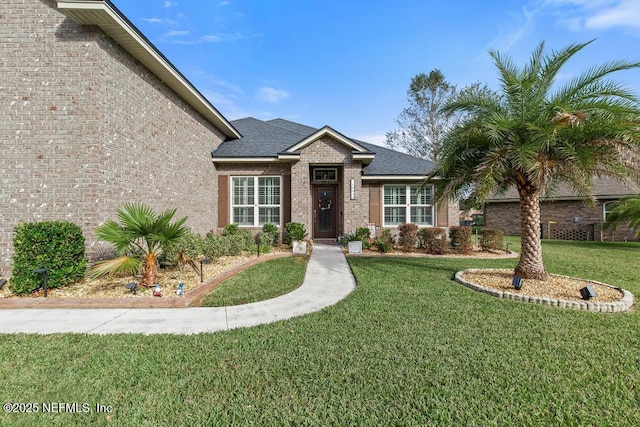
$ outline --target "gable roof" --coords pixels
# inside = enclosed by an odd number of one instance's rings
[[[62,0],[57,2],[57,9],[79,24],[84,25],[96,25],[105,33],[113,39],[176,93],[180,97],[191,106],[229,138],[237,138],[242,136],[231,124],[174,66],[109,0]]]
[[[243,137],[223,142],[212,154],[214,162],[240,163],[247,162],[265,162],[291,160],[298,160],[300,150],[320,138],[326,136],[330,136],[352,150],[354,158],[370,164],[365,164],[362,171],[363,179],[379,179],[383,178],[394,179],[421,179],[435,168],[434,162],[347,137],[328,126],[319,129],[282,119],[276,119],[264,121],[249,117],[231,122],[242,133]]]
[[[596,199],[601,200],[609,200],[618,199],[625,196],[632,195],[640,193],[640,187],[630,182],[621,182],[615,179],[607,177],[595,178],[593,184],[593,188],[590,194]],[[547,194],[540,200],[544,201],[577,200],[582,200],[585,198],[578,196],[568,185],[560,184],[554,191]],[[514,202],[519,201],[517,190],[512,187],[503,195],[493,195],[486,199],[486,203]]]

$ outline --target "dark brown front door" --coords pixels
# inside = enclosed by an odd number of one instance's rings
[[[314,188],[314,223],[313,238],[333,238],[337,237],[337,214],[338,210],[337,197],[337,186],[319,186]]]

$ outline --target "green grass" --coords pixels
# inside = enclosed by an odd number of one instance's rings
[[[0,425],[471,425],[640,425],[640,317],[639,313],[606,314],[566,310],[497,299],[471,290],[450,281],[456,270],[472,267],[514,267],[516,260],[490,260],[378,257],[348,258],[357,280],[357,289],[345,300],[318,313],[258,327],[190,336],[168,336],[0,335],[0,395],[5,402],[90,402],[113,406],[111,414],[0,414]],[[611,282],[640,295],[637,269],[640,245],[619,243],[609,245],[544,241],[543,248],[548,271]]]
[[[215,307],[243,304],[265,300],[286,294],[297,288],[303,283],[308,257],[291,256],[291,257],[273,259],[251,267],[237,274],[222,283],[206,296],[201,304],[202,306]]]

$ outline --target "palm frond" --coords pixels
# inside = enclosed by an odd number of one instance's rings
[[[122,273],[133,274],[139,272],[142,265],[142,259],[126,256],[122,256],[120,257],[95,263],[89,270],[86,276],[93,279],[107,275],[111,276]]]

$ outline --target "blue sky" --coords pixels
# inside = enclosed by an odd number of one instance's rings
[[[282,118],[317,127],[328,125],[351,137],[382,145],[385,132],[395,129],[395,119],[406,104],[406,92],[412,76],[439,68],[449,82],[460,87],[476,82],[485,83],[495,89],[498,75],[487,53],[491,48],[507,54],[522,65],[538,43],[544,40],[548,49],[559,49],[571,43],[598,39],[573,58],[559,78],[568,79],[592,66],[619,59],[640,61],[640,0],[460,0],[456,2],[436,0],[154,0],[135,1],[111,0],[170,61],[230,120],[251,116],[264,120]],[[614,79],[624,82],[640,95],[640,69],[617,74]]]

